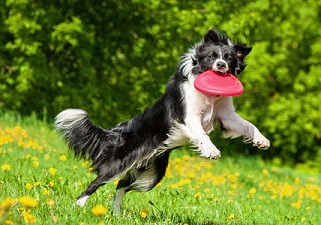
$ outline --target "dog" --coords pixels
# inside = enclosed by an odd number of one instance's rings
[[[107,129],[104,129],[93,124],[86,112],[80,109],[67,109],[58,114],[55,119],[55,127],[63,133],[63,137],[76,156],[85,159],[90,159],[97,176],[77,199],[76,204],[83,207],[90,196],[101,186],[120,177],[113,200],[113,209],[116,213],[121,211],[123,198],[126,192],[133,190],[140,191],[149,191],[164,177],[168,163],[170,151],[187,144],[192,144],[199,152],[201,156],[212,159],[220,158],[221,154],[217,147],[211,142],[209,135],[213,130],[214,124],[219,124],[222,129],[225,138],[234,138],[242,136],[246,142],[251,142],[260,149],[269,149],[270,143],[253,124],[244,119],[236,113],[232,101],[232,97],[207,95],[196,90],[193,84],[196,77],[204,71],[211,70],[224,74],[230,73],[237,77],[246,67],[244,59],[253,49],[242,43],[235,44],[223,33],[215,29],[210,29],[202,40],[194,45],[182,58],[175,73],[170,80],[164,93],[156,103],[141,114],[128,121]]]

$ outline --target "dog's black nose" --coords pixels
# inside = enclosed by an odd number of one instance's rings
[[[226,63],[221,61],[219,61],[219,63],[218,61],[216,65],[218,69],[225,69],[226,67]]]

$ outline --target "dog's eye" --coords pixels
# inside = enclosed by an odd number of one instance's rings
[[[209,54],[208,57],[210,59],[214,59],[218,57],[219,56],[215,53],[211,53],[213,54]]]
[[[232,61],[233,59],[234,58],[230,55],[226,53],[225,55],[224,53],[224,56],[225,60]]]

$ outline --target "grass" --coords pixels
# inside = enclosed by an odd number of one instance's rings
[[[266,163],[257,158],[238,156],[232,158],[223,156],[220,160],[216,161],[202,158],[197,155],[185,150],[177,150],[172,153],[166,176],[158,186],[151,191],[145,193],[131,192],[125,195],[122,215],[116,216],[112,214],[111,201],[115,190],[116,182],[109,183],[97,191],[83,208],[73,206],[75,199],[86,187],[95,176],[91,171],[89,162],[76,160],[63,143],[60,137],[49,124],[36,120],[34,116],[22,118],[16,114],[0,114],[0,224],[71,224],[76,225],[101,224],[187,224],[191,225],[204,224],[314,224],[321,224],[321,176],[317,174],[309,174],[287,168],[277,167]]]

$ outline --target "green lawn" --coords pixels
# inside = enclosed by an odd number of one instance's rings
[[[217,161],[201,158],[196,154],[183,149],[174,151],[171,157],[166,176],[158,186],[151,191],[145,193],[131,192],[125,195],[122,215],[114,216],[111,207],[111,202],[117,182],[107,184],[99,189],[90,199],[85,207],[81,208],[73,205],[75,199],[86,187],[95,176],[91,171],[89,162],[76,160],[66,147],[59,136],[52,127],[37,120],[33,117],[21,118],[12,114],[0,114],[0,224],[62,224],[71,225],[111,224],[115,225],[134,224],[246,224],[321,224],[321,175],[309,174],[264,163],[261,159],[240,156],[230,157],[224,157],[224,149],[222,158]]]

